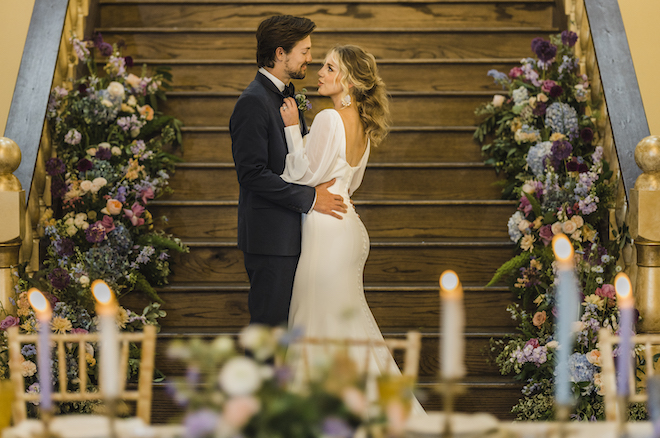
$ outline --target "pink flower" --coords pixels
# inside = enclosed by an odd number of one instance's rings
[[[140,192],[140,197],[141,199],[143,204],[146,205],[148,199],[154,199],[155,194],[152,188],[153,187],[150,187]]]
[[[114,230],[115,229],[115,225],[113,220],[111,216],[106,215],[105,214],[103,218],[100,222],[101,225],[105,228],[106,234]]]
[[[85,334],[89,333],[88,330],[81,328],[74,328],[69,332],[72,334]]]
[[[539,229],[539,235],[545,246],[548,246],[552,240],[554,234],[553,234],[551,225],[545,225]]]
[[[223,417],[224,421],[236,430],[240,430],[250,419],[255,414],[260,411],[260,403],[258,399],[252,396],[240,396],[229,399],[223,406]]]
[[[555,81],[549,80],[545,80],[543,83],[542,87],[542,91],[549,94],[553,87],[557,85]]]
[[[539,342],[537,338],[533,338],[531,339],[530,339],[526,342],[525,347],[530,346],[532,346],[532,348],[536,348],[539,347]]]
[[[132,206],[130,210],[128,209],[124,209],[125,216],[129,219],[134,226],[139,226],[144,224],[145,220],[139,217],[145,210],[145,208],[136,202]]]
[[[533,208],[528,199],[525,195],[520,198],[520,204],[518,208],[518,210],[523,211],[525,215],[526,216],[527,216],[532,212]]]
[[[603,286],[596,289],[595,293],[596,295],[604,298],[615,299],[616,294],[614,286],[610,284],[603,284]]]
[[[10,327],[19,325],[20,323],[20,319],[11,315],[10,315],[0,322],[0,329],[2,330],[6,330]]]
[[[509,75],[510,77],[515,79],[516,78],[520,76],[524,73],[521,67],[515,67],[510,70]]]

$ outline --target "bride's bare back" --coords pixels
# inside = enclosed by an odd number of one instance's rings
[[[367,139],[365,134],[363,125],[357,112],[357,111],[350,107],[337,111],[342,119],[346,136],[346,159],[349,165],[353,167],[358,166],[363,156],[367,146]]]

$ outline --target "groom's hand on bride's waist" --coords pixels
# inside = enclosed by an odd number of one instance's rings
[[[335,183],[336,179],[332,179],[332,180],[315,187],[316,193],[316,201],[313,208],[317,212],[330,215],[338,219],[343,219],[337,212],[343,213],[347,213],[347,207],[343,200],[342,196],[329,192],[327,188],[331,186]]]

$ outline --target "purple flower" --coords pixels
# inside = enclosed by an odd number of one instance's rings
[[[201,438],[209,435],[215,432],[219,421],[219,414],[209,409],[203,409],[197,411],[189,412],[184,419],[185,436],[191,438]]]
[[[545,64],[547,64],[552,61],[555,57],[557,52],[557,47],[549,42],[540,38],[535,38],[532,42],[532,49],[539,59],[539,60]]]
[[[592,141],[594,137],[594,133],[592,129],[588,127],[581,130],[580,135],[581,140],[586,144],[590,144]]]
[[[64,173],[66,170],[64,162],[58,157],[54,157],[49,159],[46,163],[46,169],[47,173],[51,176],[55,176]]]
[[[558,140],[553,143],[551,150],[551,158],[553,166],[557,169],[561,163],[570,156],[573,150],[572,145],[568,141],[562,140]]]
[[[527,216],[532,212],[533,208],[529,201],[529,200],[526,196],[522,196],[520,199],[520,204],[518,208],[521,211]]]
[[[93,165],[91,161],[85,158],[83,158],[78,162],[77,166],[77,170],[80,172],[84,172],[88,171],[92,169]]]
[[[62,257],[69,256],[74,254],[75,243],[71,239],[67,238],[63,238],[62,240],[56,241],[54,245],[58,255]]]
[[[562,44],[569,47],[573,47],[576,43],[578,38],[578,35],[572,31],[564,30],[561,34]]]
[[[106,230],[100,220],[91,225],[85,230],[86,240],[91,243],[100,243],[105,239],[106,235]]]
[[[14,326],[18,326],[20,323],[20,319],[11,315],[10,315],[0,322],[0,330],[6,330],[10,327]]]
[[[48,275],[48,279],[53,287],[56,289],[61,290],[65,289],[70,283],[70,277],[68,273],[65,269],[59,267],[54,269]]]
[[[538,116],[541,117],[545,116],[547,108],[547,103],[543,102],[537,102],[535,107],[532,112],[534,116]]]
[[[95,157],[100,160],[104,160],[106,161],[110,159],[112,155],[110,148],[104,147],[99,147],[96,152]]]
[[[54,199],[62,198],[67,191],[67,187],[64,181],[61,177],[54,177],[51,181],[51,194]]]
[[[130,68],[131,67],[133,67],[134,63],[134,61],[132,57],[131,56],[127,56],[123,59],[125,60],[125,65]]]
[[[109,43],[104,42],[102,35],[100,32],[96,32],[94,38],[94,45],[100,52],[102,56],[109,56],[113,53],[113,49],[112,45],[108,44]]]
[[[559,85],[554,85],[550,90],[550,97],[555,98],[556,98],[560,97],[563,93],[564,92],[563,88]]]
[[[70,129],[67,133],[64,138],[64,142],[69,144],[71,145],[75,145],[79,144],[82,138],[82,136],[80,132],[79,132],[75,129]]]
[[[322,426],[322,435],[331,437],[336,438],[348,438],[353,436],[354,431],[343,419],[336,417],[328,417],[324,419]]]

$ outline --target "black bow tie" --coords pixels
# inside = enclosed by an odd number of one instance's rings
[[[286,86],[282,92],[283,96],[286,97],[294,97],[295,95],[295,88],[292,82],[287,86]]]

